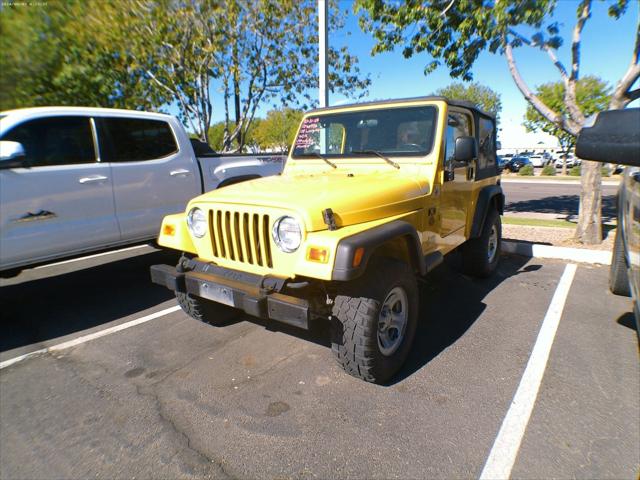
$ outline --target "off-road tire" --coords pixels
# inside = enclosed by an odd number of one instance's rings
[[[502,236],[500,215],[495,209],[491,208],[488,212],[483,227],[481,235],[479,237],[468,240],[462,247],[463,272],[467,274],[476,277],[486,278],[493,274],[498,265],[501,249]],[[489,259],[489,246],[493,228],[495,228],[497,235],[497,243],[493,256]]]
[[[332,349],[338,362],[346,372],[353,376],[372,383],[385,383],[402,367],[410,351],[415,335],[418,320],[419,296],[417,284],[414,272],[406,263],[391,258],[372,258],[364,275],[349,285],[346,292],[335,297],[332,310],[333,316],[333,328]],[[407,307],[407,319],[403,338],[395,351],[389,355],[383,355],[378,338],[378,324],[382,305],[390,292],[399,286],[406,293]]]
[[[620,233],[620,226],[617,227],[615,237],[609,276],[609,287],[611,292],[617,295],[626,296],[630,296],[631,295],[627,268],[622,235]]]
[[[223,325],[236,318],[240,315],[240,311],[232,307],[208,300],[186,293],[176,292],[176,297],[180,306],[184,312],[196,320],[216,326]]]

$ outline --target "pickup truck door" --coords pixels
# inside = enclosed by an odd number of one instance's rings
[[[440,236],[444,237],[454,234],[461,237],[460,241],[464,240],[465,227],[473,183],[475,164],[456,162],[453,158],[456,139],[461,136],[473,136],[472,118],[468,113],[461,111],[456,111],[449,109],[445,137],[444,171],[449,178],[445,178],[442,188],[440,200],[441,220]]]
[[[115,215],[110,167],[97,162],[93,130],[90,118],[79,116],[51,116],[27,121],[10,129],[2,136],[2,140],[16,141],[23,145],[27,158],[26,168],[0,169],[0,265],[3,269],[15,267],[66,256],[110,245],[118,241],[120,236]]]
[[[164,216],[184,211],[189,200],[201,193],[200,176],[194,154],[184,132],[178,132],[165,120],[118,117],[102,117],[96,119],[102,159],[109,164],[113,178],[115,205],[115,209],[123,240],[139,240],[157,237]],[[185,137],[180,143],[177,133]]]

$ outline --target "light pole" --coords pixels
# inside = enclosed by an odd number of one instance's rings
[[[329,105],[327,80],[328,74],[327,60],[328,42],[327,28],[328,12],[328,0],[318,0],[318,11],[319,19],[318,23],[319,29],[319,103],[320,108],[325,107]]]

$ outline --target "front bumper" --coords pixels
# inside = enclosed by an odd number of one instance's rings
[[[228,269],[217,267],[213,270],[205,268],[206,271],[193,270],[189,271],[180,271],[173,266],[165,265],[152,265],[151,270],[151,278],[152,282],[166,287],[174,291],[193,295],[240,309],[250,315],[262,318],[274,320],[305,329],[309,329],[310,317],[309,301],[277,292],[269,288],[263,288],[260,277],[247,275]]]

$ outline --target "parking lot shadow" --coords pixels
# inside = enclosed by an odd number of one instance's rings
[[[505,206],[505,213],[549,213],[563,215],[568,218],[577,216],[579,212],[579,195],[560,195],[515,202],[508,202]],[[602,200],[602,218],[603,222],[613,222],[617,217],[617,206],[616,195],[603,195]]]
[[[530,259],[513,255],[503,255],[497,271],[493,276],[487,279],[473,279],[460,273],[460,258],[453,253],[448,256],[446,262],[420,281],[421,311],[420,320],[413,347],[403,368],[387,385],[390,386],[402,381],[423,367],[441,352],[461,338],[480,316],[486,308],[485,297],[505,280],[522,272],[528,272],[540,269],[540,265],[526,265]],[[276,322],[270,322],[244,315],[237,320],[244,320],[261,326],[268,330],[282,332],[331,349],[331,328],[329,322],[317,321],[312,324],[312,328],[308,331]],[[465,301],[460,301],[462,295]]]
[[[530,258],[512,255],[503,255],[496,273],[487,279],[478,279],[469,277],[460,273],[460,260],[455,253],[450,255],[449,260],[428,275],[421,287],[421,315],[413,347],[403,368],[391,381],[389,385],[400,382],[420,369],[463,336],[486,309],[485,297],[505,280],[522,272],[528,272],[540,269],[540,265],[526,265]]]
[[[169,290],[152,284],[150,280],[149,267],[157,263],[176,263],[177,257],[174,252],[157,251],[91,267],[0,287],[0,303],[2,307],[0,322],[0,352],[27,345],[35,344],[107,323],[144,310],[172,298],[173,294]]]

